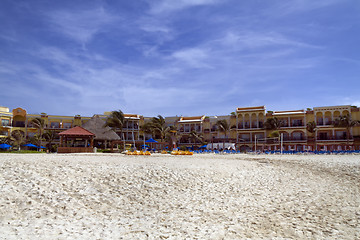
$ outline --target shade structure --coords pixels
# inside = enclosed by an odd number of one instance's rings
[[[37,148],[39,147],[33,144],[29,143],[29,144],[22,145],[28,147],[33,147]]]
[[[37,146],[37,148],[45,149],[45,147],[41,146]]]
[[[104,125],[107,123],[97,115],[96,115],[93,117],[88,121],[82,125],[83,128],[95,134],[95,136],[94,140],[109,141],[113,141],[120,140],[120,137],[109,127]]]
[[[157,143],[159,142],[155,140],[151,138],[149,139],[144,142],[153,143]]]
[[[7,149],[13,146],[10,146],[12,145],[7,144],[0,144],[0,149]]]
[[[58,148],[58,153],[65,153],[86,152],[93,152],[93,145],[95,134],[86,129],[79,126],[75,126],[77,127],[71,128],[69,129],[59,133],[60,139],[60,145]],[[78,141],[82,141],[83,146],[75,146],[74,142],[80,142]],[[90,142],[90,147],[87,147],[88,143],[89,140]]]
[[[199,147],[200,149],[204,148],[204,149],[208,146],[206,145],[202,145],[204,146]]]

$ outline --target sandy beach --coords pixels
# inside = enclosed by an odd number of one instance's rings
[[[265,239],[360,239],[360,155],[350,155],[304,156],[254,155],[237,154],[231,155],[219,155],[209,154],[189,156],[176,156],[156,154],[151,156],[128,156],[116,154],[0,154],[0,239]]]

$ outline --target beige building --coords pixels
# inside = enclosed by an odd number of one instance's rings
[[[330,151],[360,148],[360,125],[355,126],[348,129],[344,127],[337,127],[333,124],[341,116],[349,115],[352,120],[360,120],[360,108],[348,105],[340,106],[316,107],[305,110],[267,111],[266,106],[240,107],[232,114],[223,116],[185,116],[165,117],[165,125],[172,126],[176,129],[173,140],[180,146],[200,146],[205,143],[235,143],[236,149],[241,151],[252,150],[279,150],[281,145],[280,140],[282,139],[283,150],[295,150],[299,151],[314,150],[323,150]],[[0,138],[6,138],[15,130],[21,130],[28,139],[36,135],[37,131],[31,123],[32,118],[41,117],[45,123],[45,130],[59,132],[77,126],[81,126],[92,118],[78,115],[72,116],[49,115],[45,113],[37,114],[28,114],[22,107],[11,110],[6,107],[0,107]],[[128,143],[134,144],[138,147],[143,144],[144,140],[155,136],[142,132],[141,127],[146,121],[151,121],[151,117],[144,117],[138,114],[125,114],[125,123],[120,135],[120,130],[116,132]],[[266,120],[276,118],[282,124],[275,129],[265,129]],[[224,132],[219,130],[216,123],[220,120],[226,120],[230,128]],[[307,125],[312,122],[316,123],[316,127],[312,133],[307,130]],[[112,112],[107,112],[98,116],[105,120]],[[276,131],[281,137],[271,138]],[[58,143],[59,139],[55,139],[53,143]]]

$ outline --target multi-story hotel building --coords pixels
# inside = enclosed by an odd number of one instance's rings
[[[348,129],[344,127],[336,127],[334,123],[338,117],[349,115],[352,120],[360,120],[360,108],[354,106],[346,105],[344,106],[314,107],[314,109],[282,111],[267,111],[265,106],[249,107],[240,107],[232,114],[224,116],[208,116],[204,115],[189,117],[182,116],[170,117],[165,117],[166,126],[173,126],[176,130],[177,140],[177,146],[199,146],[205,143],[219,143],[223,142],[234,143],[238,150],[280,150],[280,143],[279,138],[271,138],[272,132],[277,131],[282,137],[284,150],[331,150],[360,149],[360,125],[355,126]],[[25,109],[17,108],[11,111],[6,107],[0,107],[0,138],[10,137],[13,130],[21,130],[28,139],[37,134],[37,129],[31,124],[31,120],[37,117],[44,119],[45,125],[45,130],[60,132],[75,126],[81,126],[92,118],[88,116],[69,116],[49,115],[45,113],[37,114],[28,114]],[[144,123],[151,121],[151,117],[144,117],[138,114],[125,114],[125,123],[121,132],[117,130],[118,135],[128,143],[140,146],[144,140],[154,136],[142,132],[141,127]],[[282,123],[277,129],[265,129],[265,122],[271,118],[275,118]],[[216,123],[220,120],[226,120],[230,128],[225,132],[220,131]],[[307,130],[308,122],[316,122],[316,127],[312,133]],[[97,116],[105,120],[110,115],[110,111]],[[199,140],[194,135],[200,136],[203,140]],[[59,139],[55,139],[54,143],[58,143]]]

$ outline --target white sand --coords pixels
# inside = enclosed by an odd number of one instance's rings
[[[263,239],[360,239],[360,156],[313,156],[215,155],[211,154],[188,156],[155,155],[151,156],[126,156],[118,154],[74,154],[70,155],[42,154],[0,154],[0,239],[211,239]]]

